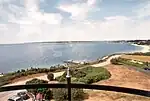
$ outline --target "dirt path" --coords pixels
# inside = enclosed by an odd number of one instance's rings
[[[34,78],[42,79],[43,80],[47,80],[48,82],[47,76],[48,75],[43,73],[41,74],[36,74],[21,78],[17,79],[16,81],[14,80],[12,84],[4,85],[6,86],[21,85],[25,85],[26,82]],[[17,91],[19,90],[15,91],[3,92],[0,92],[0,101],[7,101],[8,98],[12,96],[17,94],[18,92],[23,91],[25,90],[21,90]],[[64,72],[63,70],[62,72],[60,72],[54,73],[54,78],[55,78],[62,75]],[[32,99],[28,100],[28,101],[32,101],[30,100]]]
[[[40,77],[46,75],[45,73],[37,73],[39,74],[34,74],[22,77],[18,78],[15,79],[11,81],[12,83],[12,84],[23,80],[27,80],[31,78]]]
[[[112,62],[110,62],[111,59],[120,57],[122,55],[114,55],[110,57],[105,61],[97,64],[91,65],[91,66],[95,67],[99,67],[108,65]]]

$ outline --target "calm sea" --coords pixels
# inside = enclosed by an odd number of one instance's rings
[[[122,44],[122,43],[94,42],[89,42],[85,43],[34,43],[22,44],[4,45],[0,45],[0,72],[3,73],[9,72],[24,68],[37,67],[43,68],[48,67],[52,66],[50,65],[62,64],[64,60],[87,60],[95,60],[104,56],[109,55],[113,53],[124,52],[129,52],[137,50],[141,50],[141,48],[126,43]]]

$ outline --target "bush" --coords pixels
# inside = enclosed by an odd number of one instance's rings
[[[97,82],[101,80],[107,79],[111,76],[110,72],[106,69],[102,67],[91,67],[89,66],[80,70],[84,71],[86,74],[87,75],[83,77],[78,79],[78,82],[84,82],[85,84],[89,84]]]
[[[119,65],[122,64],[122,65],[134,66],[134,67],[137,67],[142,69],[144,69],[145,67],[148,67],[150,64],[149,62],[135,61],[135,62],[132,62],[132,59],[119,58],[111,60],[114,62],[113,64],[119,64]],[[138,63],[141,62],[142,64]],[[114,61],[115,61],[115,62]]]
[[[111,75],[109,72],[108,73],[104,74],[106,73],[92,73],[88,75],[85,77],[79,79],[78,81],[80,82],[84,82],[85,84],[89,84],[97,82],[101,80],[103,80],[108,79]]]
[[[89,84],[97,82],[101,80],[108,79],[111,75],[108,70],[102,67],[96,67],[86,66],[85,68],[79,69],[74,69],[70,70],[70,72],[72,79],[73,82],[82,82],[86,84]],[[57,81],[62,82],[66,81],[66,72],[61,76],[56,78]]]
[[[54,100],[57,101],[65,101],[69,98],[68,97],[67,89],[63,88],[60,88],[56,89],[52,89],[53,95]],[[71,100],[74,101],[82,101],[84,98],[84,93],[83,89],[78,89],[72,88],[71,91]]]
[[[1,76],[3,77],[0,77],[0,87],[9,83],[11,83],[7,80],[9,79],[5,76]]]
[[[47,85],[48,82],[44,80],[37,79],[33,79],[31,80],[26,82],[26,85],[37,84],[45,84],[46,83]],[[27,91],[33,93],[34,95],[38,92],[45,93],[47,89],[48,88],[41,88],[43,89],[37,88],[39,89],[27,89]]]
[[[45,100],[49,100],[53,98],[53,94],[51,90],[49,89],[48,89],[45,94]]]
[[[49,81],[52,81],[54,78],[54,74],[50,72],[50,73],[47,74],[47,77]]]
[[[111,59],[111,63],[115,65],[119,65],[119,63],[118,58],[113,58],[115,59]]]
[[[76,69],[70,69],[70,75],[75,78],[81,78],[87,75],[86,74],[84,71]],[[64,73],[62,76],[56,78],[57,81],[62,82],[66,81],[66,79],[67,71],[65,72]]]
[[[86,76],[86,73],[84,71],[80,70],[76,70],[73,72],[73,76],[77,78],[81,78]]]
[[[143,53],[141,52],[136,52],[134,53],[129,53],[126,55],[137,55],[146,56],[150,56],[150,52]]]

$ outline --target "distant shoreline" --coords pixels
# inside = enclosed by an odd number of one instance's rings
[[[129,53],[142,52],[142,53],[149,52],[150,50],[150,46],[148,45],[143,45],[133,44],[131,43],[129,44],[137,47],[141,47],[142,49],[141,50],[137,50],[129,52],[122,52],[118,53],[120,52],[116,53],[118,52],[110,54],[109,54],[100,58],[94,59],[96,60],[93,60],[89,61],[91,60],[87,61],[78,61],[78,60],[76,61],[80,64],[83,64],[83,62],[89,63],[93,63],[91,62],[95,63],[93,62],[99,63],[106,61],[107,61],[108,58],[115,55],[119,55]],[[4,75],[0,73],[0,77]],[[73,62],[75,61],[77,60],[73,60]],[[7,72],[10,73],[11,73],[11,72]],[[13,72],[15,71],[11,71]],[[90,41],[89,40],[89,42],[90,42]],[[98,61],[99,61],[100,62],[98,62]],[[63,63],[63,65],[64,65],[64,64]],[[57,65],[56,64],[56,66],[57,66]],[[19,68],[19,70],[20,70],[20,69]]]
[[[112,41],[47,41],[43,42],[28,42],[16,43],[12,43],[0,44],[1,45],[13,45],[26,44],[31,44],[44,43],[42,44],[46,43],[44,44],[49,43],[84,43],[97,42],[114,42]]]
[[[150,46],[148,45],[142,45],[134,44],[130,44],[137,47],[141,47],[143,49],[139,50],[130,52],[120,53],[116,53],[109,55],[107,55],[101,58],[100,60],[105,60],[102,62],[100,62],[96,64],[93,64],[94,67],[102,66],[107,65],[109,64],[111,59],[120,57],[121,55],[131,53],[141,52],[144,53],[150,52]]]
[[[101,67],[111,64],[111,59],[120,57],[121,55],[130,53],[133,54],[131,53],[141,52],[142,53],[150,51],[149,50],[149,46],[132,44],[132,45],[141,47],[144,48],[135,52],[131,52],[119,53],[113,53],[109,55],[103,56],[103,57],[96,60],[85,62],[85,64],[83,64],[80,62],[75,65],[77,66],[81,65],[84,66],[89,65],[90,66],[97,67]],[[56,68],[55,66],[55,71],[59,72],[58,71],[56,71],[60,69],[59,73],[61,71],[63,70],[64,72],[66,69],[67,68],[62,69],[60,68]],[[2,74],[0,72],[0,76],[3,77],[5,74]],[[15,71],[13,72],[9,72],[12,73],[17,73]],[[32,74],[36,74],[39,72],[36,72]],[[26,71],[26,70],[23,71],[25,71],[27,72],[31,70]],[[39,69],[41,68],[38,69],[40,70],[43,68]],[[19,69],[18,69],[19,71],[21,70]],[[62,66],[64,65],[59,65]],[[35,69],[37,68],[32,68]],[[22,74],[22,72],[20,73]],[[6,72],[6,76],[7,74]],[[29,75],[31,75],[30,73]],[[24,76],[20,76],[22,77]]]
[[[72,41],[68,40],[54,41],[37,41],[25,42],[11,43],[0,43],[0,45],[14,45],[17,44],[15,45],[20,44],[29,44],[44,43],[82,43],[97,42],[105,42],[120,43],[137,43],[137,44],[141,42],[142,44],[140,45],[145,44],[146,44],[150,42],[150,39],[140,40],[135,40],[137,39],[133,40],[91,40],[93,41],[89,40],[83,40],[85,41],[77,40]]]

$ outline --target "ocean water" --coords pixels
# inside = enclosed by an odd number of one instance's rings
[[[139,47],[134,46],[127,43],[122,44],[122,43],[94,42],[85,42],[87,43],[81,42],[83,43],[35,43],[21,44],[1,45],[0,46],[0,73],[4,73],[18,70],[18,69],[34,67],[43,68],[53,66],[51,65],[61,64],[66,60],[87,60],[85,61],[95,60],[104,56],[109,55],[115,53],[125,52],[129,52],[137,50],[141,50],[141,48]]]

